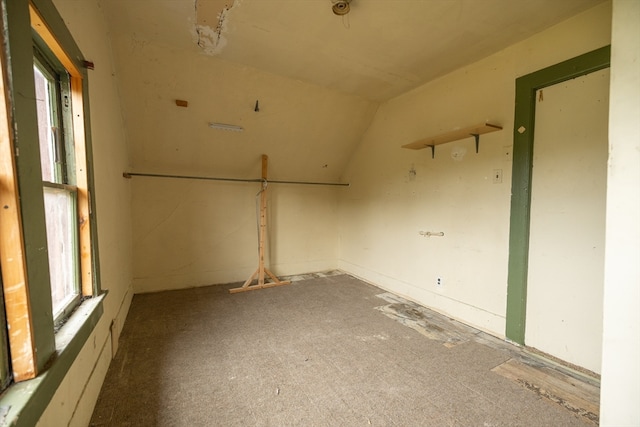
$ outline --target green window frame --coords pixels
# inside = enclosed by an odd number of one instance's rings
[[[78,225],[78,190],[75,184],[75,169],[72,107],[71,102],[71,81],[68,72],[56,57],[49,52],[46,45],[36,34],[34,38],[34,67],[37,113],[46,226],[54,324],[58,325],[65,321],[81,301]]]
[[[4,344],[0,336],[0,383],[9,384],[0,397],[3,421],[9,425],[35,425],[101,318],[105,293],[100,289],[96,212],[93,194],[93,170],[88,95],[88,75],[83,56],[51,0],[0,0],[0,53],[2,69],[0,84],[0,184],[4,190],[0,193],[0,260],[5,320],[8,343]],[[77,205],[71,209],[77,216],[79,291],[78,305],[57,316],[53,312],[50,282],[52,272],[49,265],[48,252],[56,249],[48,246],[45,206],[45,192],[64,194]],[[64,166],[53,180],[42,180],[34,74],[34,61],[57,82],[69,81],[61,87],[57,98],[63,106],[68,101],[72,118],[61,126],[65,144],[73,143],[73,148],[64,145]],[[55,325],[62,317],[67,319],[63,325]],[[3,366],[8,367],[3,378]]]

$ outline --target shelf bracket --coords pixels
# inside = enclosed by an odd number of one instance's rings
[[[417,150],[423,149],[428,147],[431,148],[432,159],[435,159],[435,146],[446,143],[466,139],[472,136],[475,140],[476,153],[479,153],[479,143],[480,135],[491,132],[502,130],[502,127],[498,125],[487,123],[483,123],[477,125],[459,129],[435,136],[421,139],[408,144],[402,145],[402,148]]]
[[[479,151],[479,143],[480,137],[479,139],[479,134],[473,134],[473,133],[470,135],[474,136],[475,140],[476,155]]]

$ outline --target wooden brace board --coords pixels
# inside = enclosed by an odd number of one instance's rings
[[[259,227],[259,260],[258,267],[254,273],[246,280],[242,287],[230,289],[229,292],[234,293],[266,288],[290,284],[290,281],[281,281],[270,271],[265,266],[264,260],[265,254],[265,247],[267,220],[266,221],[267,211],[267,189],[266,185],[267,181],[268,156],[263,154],[262,157],[262,174],[263,186],[260,194]],[[265,282],[265,275],[270,278],[273,282]],[[251,286],[251,284],[257,276],[257,283]]]

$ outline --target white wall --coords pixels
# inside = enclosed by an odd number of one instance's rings
[[[109,291],[104,302],[104,314],[83,348],[39,421],[38,426],[58,426],[62,425],[87,426],[111,358],[111,323],[115,323],[114,330],[118,336],[124,322],[132,296],[132,275],[131,198],[130,183],[122,177],[122,170],[128,167],[128,152],[126,147],[120,105],[106,23],[98,0],[88,0],[80,2],[72,0],[53,0],[56,6],[85,57],[95,63],[95,70],[89,72],[90,111],[95,177],[95,196],[97,212],[101,279],[102,288]]]
[[[261,154],[269,155],[268,179],[275,180],[337,182],[351,152],[375,113],[376,105],[362,99],[273,75],[190,51],[184,51],[115,35],[114,41],[122,92],[127,136],[130,146],[132,172],[258,179],[261,175]],[[243,281],[257,268],[257,243],[255,195],[260,188],[259,182],[250,184],[133,177],[134,289],[143,292]],[[337,195],[341,188],[282,185],[272,184],[269,188],[271,213],[269,223],[271,270],[279,276],[336,268]],[[208,128],[208,121],[244,126],[244,132],[232,132]],[[176,107],[175,99],[188,100],[188,107]],[[253,111],[258,99],[260,112]]]
[[[339,203],[340,215],[340,267],[363,278],[499,336],[504,336],[506,300],[511,169],[511,152],[516,78],[606,45],[610,43],[610,3],[604,3],[522,42],[383,104],[348,165],[343,180],[352,182],[352,187],[342,193]],[[473,138],[436,147],[435,159],[431,159],[430,150],[413,151],[400,148],[402,144],[486,121],[502,125],[505,130],[481,136],[480,153],[475,155]],[[444,237],[421,237],[419,231],[445,232]],[[493,183],[493,172],[502,169],[502,183]],[[443,278],[443,287],[436,287],[437,277]],[[467,151],[461,159],[458,154]]]
[[[640,2],[632,0],[613,0],[613,18],[609,131],[609,156],[605,266],[603,356],[602,369],[600,421],[601,426],[640,426],[640,302],[640,194],[638,188],[640,181],[640,43],[638,28],[640,21]]]

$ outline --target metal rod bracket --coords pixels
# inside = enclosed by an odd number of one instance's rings
[[[470,134],[475,137],[475,141],[476,155],[479,151],[479,145],[480,135],[478,134]]]

